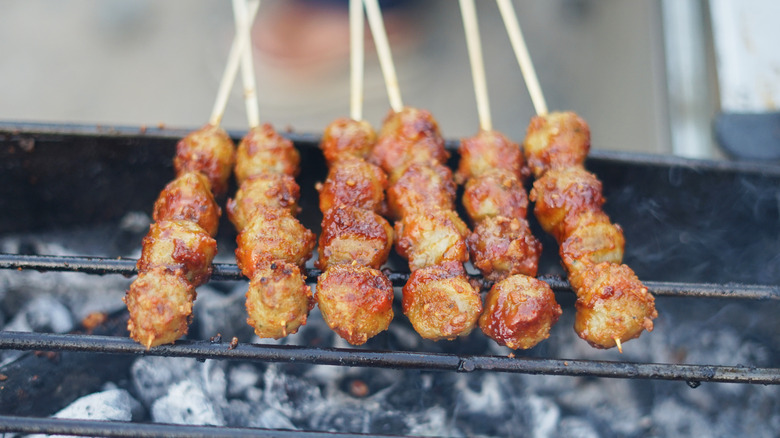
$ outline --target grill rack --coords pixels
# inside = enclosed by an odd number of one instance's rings
[[[466,372],[483,371],[534,374],[684,381],[693,388],[704,382],[723,382],[780,385],[780,368],[759,368],[746,366],[689,365],[578,360],[521,358],[394,351],[379,351],[250,344],[241,344],[231,349],[227,343],[212,343],[208,341],[179,341],[174,345],[158,347],[149,351],[125,337],[0,332],[0,349],[35,351],[55,351],[120,355],[146,355],[187,357],[191,358],[320,364],[343,366],[404,368],[421,370]],[[0,431],[32,433],[62,433],[101,436],[284,436],[290,432],[258,429],[199,427],[137,423],[99,422],[0,416]],[[70,141],[74,138],[85,138],[90,142],[139,146],[168,146],[187,132],[153,128],[127,128],[48,125],[33,124],[25,125],[16,124],[3,135],[4,126],[0,122],[0,140],[21,143],[28,140],[37,147]],[[0,269],[78,272],[97,275],[116,274],[127,276],[135,275],[135,260],[85,257],[35,256],[0,254]],[[776,302],[780,299],[780,286],[733,283],[714,284],[673,282],[643,282],[656,296],[726,299],[743,301],[756,300]],[[780,167],[761,164],[693,161],[674,158],[595,151],[590,155],[602,163],[632,164],[638,166],[672,167],[737,174],[748,173],[775,179],[780,175]],[[243,277],[235,264],[214,264],[213,280],[239,280]],[[568,282],[557,276],[541,276],[553,289],[560,292],[571,292]],[[317,136],[294,134],[286,135],[297,144],[316,144]],[[293,431],[308,436],[363,436],[359,434]],[[387,272],[394,285],[403,285],[409,274],[398,272]],[[306,274],[314,280],[321,272],[310,268]],[[457,148],[457,142],[447,142],[450,150]],[[159,169],[151,168],[148,172],[155,175]]]

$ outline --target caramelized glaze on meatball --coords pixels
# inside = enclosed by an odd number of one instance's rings
[[[327,126],[322,137],[320,145],[324,156],[327,162],[331,165],[337,161],[346,159],[357,158],[362,160],[367,159],[377,141],[377,135],[369,123],[365,121],[359,121],[348,118],[339,118]]]
[[[228,217],[239,232],[248,224],[252,216],[259,210],[268,208],[288,210],[293,216],[299,212],[298,202],[300,195],[300,188],[293,177],[286,174],[270,174],[266,173],[247,178],[241,185],[234,198],[228,199],[227,206]]]
[[[611,348],[617,345],[616,339],[619,339],[621,343],[640,336],[642,330],[653,331],[653,321],[657,316],[653,297],[628,266],[605,262],[595,265],[590,265],[581,276],[581,285],[577,291],[575,330],[580,337],[596,348]]]
[[[153,218],[155,222],[165,221],[182,220],[194,222],[206,231],[210,235],[214,237],[217,233],[221,211],[214,199],[208,179],[199,172],[185,172],[168,184],[160,194],[154,205]]]
[[[437,163],[430,164],[414,163],[407,167],[405,171],[387,191],[388,209],[393,218],[398,219],[402,217],[435,209],[442,209],[453,210],[457,187],[452,178],[452,171],[447,167]]]
[[[333,331],[353,345],[362,345],[370,338],[387,329],[394,316],[392,308],[393,290],[391,282],[378,270],[357,264],[344,264],[331,267],[318,278],[316,298],[324,320]]]
[[[516,218],[509,218],[500,216],[487,218],[479,222],[467,239],[472,262],[482,273],[485,279],[492,281],[498,281],[515,274],[522,274],[535,277],[538,267],[538,262],[542,247],[540,242],[531,234],[527,220]]]
[[[335,265],[353,262],[378,269],[387,259],[393,243],[393,229],[385,219],[372,211],[353,207],[333,208],[324,215],[318,248],[319,257],[316,263],[317,267],[324,270]]]
[[[501,216],[524,219],[527,214],[528,198],[521,182],[512,174],[504,170],[496,170],[494,171],[486,172],[479,176],[468,180],[465,186],[462,200],[464,207],[472,222],[476,223],[488,217]]]
[[[467,335],[472,331],[482,311],[482,302],[478,291],[469,283],[461,262],[445,262],[441,264],[430,266],[414,271],[403,289],[403,298],[402,303],[404,314],[408,317],[414,328],[423,338],[434,340],[449,339]]]
[[[181,175],[187,172],[199,172],[205,175],[209,181],[214,194],[220,196],[226,192],[229,179],[235,159],[235,149],[233,141],[222,128],[208,124],[202,128],[189,134],[177,143],[174,165],[177,175]]]
[[[297,150],[293,145],[291,141],[286,139],[276,132],[270,124],[265,124],[261,126],[252,128],[238,145],[235,172],[235,176],[239,186],[248,178],[252,176],[267,173],[280,173],[295,176],[299,173],[300,156]]]
[[[485,334],[501,345],[505,345],[513,349],[529,349],[548,338],[550,329],[558,320],[562,312],[551,289],[545,282],[523,275],[513,275],[493,285],[486,297],[485,304],[485,309],[479,320],[479,326]]]
[[[269,209],[260,211],[252,217],[252,221],[238,234],[236,254],[237,264],[246,277],[253,278],[259,262],[269,258],[301,266],[309,259],[316,242],[316,236],[285,210],[273,210]]]
[[[456,212],[449,210],[432,210],[428,212],[410,215],[395,223],[396,249],[399,254],[408,260],[411,271],[448,261],[456,261],[462,263],[468,261],[468,250],[465,240],[469,233],[468,227],[458,216]]]
[[[141,257],[137,262],[137,268],[139,272],[145,272],[155,268],[163,268],[172,273],[177,273],[182,276],[194,287],[206,283],[210,277],[212,270],[211,262],[217,251],[217,243],[209,234],[195,223],[188,221],[162,221],[151,224],[149,233],[144,237]]]
[[[437,162],[444,165],[450,155],[447,151],[437,123],[429,111],[407,107],[398,112],[391,111],[386,118],[380,132],[378,141],[368,160],[380,166],[388,175],[392,183],[404,172],[407,166],[413,162],[428,163]]]
[[[335,207],[346,205],[379,212],[384,211],[384,192],[387,186],[387,179],[383,171],[378,167],[363,160],[350,158],[334,162],[329,171],[328,177],[319,190],[320,194],[319,200],[321,212],[326,212]]]
[[[554,236],[559,243],[576,228],[580,216],[588,212],[600,211],[605,201],[602,195],[602,184],[593,174],[580,167],[571,167],[550,170],[534,182],[533,188],[530,194],[530,200],[535,202],[534,212],[543,229]]]
[[[590,130],[588,124],[574,112],[555,112],[546,115],[533,117],[528,127],[526,137],[523,145],[526,160],[535,177],[538,178],[550,169],[582,166],[590,149]]]
[[[476,136],[462,139],[459,147],[460,157],[459,166],[454,178],[458,184],[463,184],[470,178],[474,178],[495,170],[503,170],[515,176],[521,182],[529,173],[526,167],[522,152],[518,144],[513,142],[498,131],[489,131],[481,130]]]
[[[625,241],[620,225],[612,224],[606,214],[600,211],[595,213],[586,213],[580,219],[579,224],[566,238],[560,245],[560,254],[563,264],[567,271],[570,283],[575,288],[580,286],[579,276],[587,266],[603,262],[622,263]]]
[[[155,346],[172,343],[187,333],[189,323],[191,319],[193,302],[196,295],[195,288],[181,276],[168,270],[164,267],[156,267],[144,272],[140,272],[136,279],[131,285],[124,299],[129,312],[129,317],[127,328],[132,339],[143,345],[148,349]]]
[[[314,305],[311,289],[307,286],[298,266],[294,264],[278,261],[260,263],[250,281],[248,290],[246,294],[246,307],[248,315],[247,323],[254,328],[255,333],[258,337],[278,339],[297,332],[300,326],[305,325],[310,311]]]

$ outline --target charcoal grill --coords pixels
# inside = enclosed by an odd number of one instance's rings
[[[660,300],[679,300],[683,305],[694,306],[700,300],[721,300],[725,303],[741,302],[777,307],[780,296],[780,166],[757,163],[697,161],[668,157],[594,150],[586,165],[604,181],[607,213],[624,228],[628,244],[625,260]],[[154,127],[117,127],[0,123],[0,234],[115,223],[129,211],[149,211],[159,191],[172,176],[172,160],[176,142],[189,131]],[[123,335],[19,333],[0,331],[0,349],[112,355],[150,355],[269,362],[280,362],[464,372],[496,372],[687,381],[693,387],[704,381],[780,385],[780,367],[761,368],[749,365],[645,363],[517,356],[513,357],[465,353],[451,347],[441,351],[393,351],[253,344],[241,343],[232,349],[227,342],[208,340],[184,340],[148,351]],[[0,415],[0,431],[116,436],[285,436],[288,432],[254,429],[200,427],[49,419],[34,416]],[[71,271],[95,275],[116,274],[134,276],[136,260],[94,257],[64,257],[41,255],[0,254],[0,269]],[[314,135],[287,132],[301,152],[302,222],[311,229],[319,230],[320,216],[314,184],[324,178],[326,169]],[[535,235],[540,237],[546,247],[540,263],[540,278],[551,285],[570,312],[573,295],[558,263],[556,245],[530,217]],[[211,281],[242,280],[239,269],[231,263],[216,263]],[[217,237],[221,253],[232,253],[235,232],[224,221]],[[390,260],[388,274],[395,285],[401,286],[409,276],[401,261]],[[320,271],[308,269],[309,281],[315,281]],[[779,332],[757,334],[773,337],[780,346]],[[322,432],[307,432],[314,436],[342,435]],[[447,142],[451,150],[458,148],[456,142]],[[231,133],[236,140],[242,133]]]

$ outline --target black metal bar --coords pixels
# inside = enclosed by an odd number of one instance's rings
[[[0,349],[20,350],[73,351],[143,355],[188,357],[200,359],[221,359],[330,365],[467,372],[480,371],[491,371],[530,374],[537,374],[668,380],[686,381],[692,384],[702,382],[721,382],[767,384],[780,384],[780,369],[737,366],[692,365],[532,358],[488,356],[473,356],[397,351],[384,351],[253,344],[240,344],[232,349],[229,343],[212,343],[208,341],[180,341],[173,345],[160,346],[149,350],[127,338],[86,335],[67,335],[9,332],[0,332]]]
[[[119,274],[129,277],[137,274],[134,259],[116,259],[93,257],[67,256],[51,256],[0,254],[0,269],[9,269],[47,271],[62,271],[104,275],[109,274]],[[655,296],[707,298],[720,298],[754,300],[771,300],[780,301],[780,286],[772,285],[757,285],[730,283],[722,284],[662,282],[649,281],[644,283]],[[218,263],[213,265],[212,280],[241,280],[245,278],[235,264],[224,264]],[[556,276],[540,276],[539,279],[548,283],[555,291],[572,291],[568,281]],[[386,272],[395,286],[403,286],[408,278],[408,273]],[[307,277],[314,282],[322,272],[316,269],[307,269]]]
[[[277,437],[282,438],[303,436],[317,438],[383,436],[388,437],[396,435],[385,435],[312,431],[263,429],[259,428],[246,428],[149,423],[136,423],[116,421],[79,420],[67,419],[19,417],[0,415],[0,432],[14,432],[28,434],[45,434],[117,437],[204,437],[223,437],[227,438],[244,437]]]

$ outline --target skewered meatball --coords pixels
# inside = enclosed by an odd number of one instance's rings
[[[576,289],[580,284],[579,277],[585,267],[603,262],[621,263],[623,257],[625,242],[622,230],[619,225],[611,223],[607,215],[600,211],[595,213],[587,213],[582,216],[577,227],[571,232],[560,246],[560,256],[567,271],[570,283]]]
[[[299,171],[300,155],[291,142],[277,133],[269,123],[251,129],[238,145],[235,171],[235,176],[240,186],[250,176],[268,173],[279,173],[296,176]]]
[[[534,182],[533,188],[530,194],[530,200],[536,203],[534,212],[543,229],[554,236],[558,242],[562,242],[576,227],[580,216],[588,212],[600,211],[602,206],[605,201],[602,195],[602,184],[593,174],[580,167],[571,167],[550,170]]]
[[[400,255],[408,260],[411,271],[448,261],[456,261],[462,263],[468,261],[468,250],[465,240],[469,233],[468,227],[458,216],[456,212],[449,210],[433,210],[429,212],[410,215],[395,223],[396,249]]]
[[[387,329],[394,316],[392,308],[393,290],[391,282],[378,270],[366,266],[345,264],[332,266],[318,279],[316,299],[325,321],[332,330],[353,345],[362,345],[370,338]]]
[[[207,124],[202,128],[189,134],[177,143],[174,165],[177,175],[193,171],[203,173],[208,179],[215,195],[220,196],[226,192],[229,179],[235,159],[235,147],[229,136],[222,128]]]
[[[498,281],[515,274],[522,274],[535,277],[538,267],[538,262],[542,247],[538,240],[531,234],[527,221],[520,218],[509,218],[500,216],[487,218],[479,222],[467,239],[472,262],[482,273],[487,280]]]
[[[194,288],[208,281],[212,271],[211,263],[217,251],[217,243],[207,232],[195,223],[188,221],[162,221],[151,224],[149,233],[143,239],[142,255],[137,262],[137,268],[139,272],[145,272],[155,268],[163,268],[172,273],[179,272]]]
[[[171,343],[187,333],[189,322],[191,318],[193,302],[196,294],[194,287],[181,276],[171,272],[163,267],[156,267],[148,271],[139,273],[138,277],[131,285],[124,299],[129,311],[129,318],[127,328],[134,340],[144,345],[148,349],[154,346]]]
[[[217,232],[221,210],[215,201],[208,181],[204,175],[198,172],[185,172],[168,184],[158,197],[154,205],[153,218],[155,222],[179,220],[184,220],[194,222],[206,231],[210,236],[215,236]]]
[[[611,348],[617,345],[616,339],[622,343],[639,336],[643,330],[652,331],[653,321],[657,316],[653,297],[628,266],[605,262],[587,267],[581,278],[581,286],[577,291],[575,330],[580,337],[596,348]]]
[[[252,221],[238,234],[236,254],[237,264],[246,277],[253,278],[259,262],[269,258],[301,266],[309,259],[316,242],[316,237],[311,231],[307,229],[295,218],[285,210],[260,210],[252,217]]]
[[[389,213],[396,219],[413,214],[436,209],[454,210],[454,202],[457,187],[452,179],[452,171],[447,167],[437,163],[430,164],[418,163],[412,163],[407,169],[387,191]]]
[[[261,338],[269,338],[278,339],[297,332],[300,326],[305,325],[310,311],[314,305],[311,290],[306,284],[298,266],[280,261],[274,261],[260,264],[250,281],[248,290],[246,294],[246,307],[248,315],[247,323],[253,327],[256,335]]]
[[[528,127],[526,137],[523,145],[527,163],[536,178],[542,176],[546,170],[576,166],[582,166],[590,149],[590,130],[588,124],[574,112],[556,112],[541,116],[533,117]]]
[[[465,186],[463,197],[463,206],[474,224],[488,217],[499,216],[514,218],[525,218],[527,214],[528,198],[521,182],[512,174],[504,170],[497,170],[484,173],[478,177],[469,179]]]
[[[402,174],[408,165],[414,162],[425,163],[437,162],[443,165],[450,155],[445,148],[444,141],[439,131],[438,124],[429,111],[407,107],[398,112],[390,112],[386,118],[380,132],[379,139],[369,159],[372,162],[380,166],[388,175],[392,183]]]
[[[293,177],[285,174],[269,174],[265,173],[247,178],[236,193],[235,198],[228,200],[227,205],[228,217],[238,231],[242,230],[248,223],[253,215],[259,210],[268,208],[283,209],[294,215],[298,213],[299,209],[297,202],[300,197],[300,188]]]
[[[319,257],[316,263],[317,267],[323,270],[338,264],[349,263],[353,262],[378,269],[387,259],[393,243],[393,229],[385,219],[372,211],[359,208],[345,207],[332,209],[324,215],[318,248]]]
[[[336,161],[353,158],[367,159],[377,140],[376,133],[368,122],[364,121],[357,121],[350,118],[339,118],[326,127],[320,145],[326,160],[331,166]]]
[[[521,150],[518,144],[513,142],[498,131],[488,131],[482,130],[475,136],[461,140],[459,151],[460,155],[459,167],[455,175],[456,182],[461,185],[470,178],[474,178],[495,170],[505,170],[521,181],[528,176],[528,170],[525,166],[525,161]]]
[[[446,262],[439,265],[430,266],[414,271],[403,289],[403,310],[415,329],[423,338],[435,340],[447,339],[451,340],[459,336],[468,335],[473,329],[482,310],[482,304],[479,292],[472,287],[460,262]]]
[[[378,167],[363,160],[352,158],[348,158],[336,162],[331,166],[327,179],[320,189],[320,210],[325,213],[335,207],[346,205],[379,212],[384,211],[384,191],[387,186],[387,179],[383,171]]]
[[[562,312],[551,289],[545,282],[523,275],[513,275],[493,285],[488,294],[485,301],[485,309],[479,320],[479,326],[485,334],[501,345],[505,345],[513,349],[528,349],[533,347],[543,340],[548,338],[550,329],[557,321]]]

